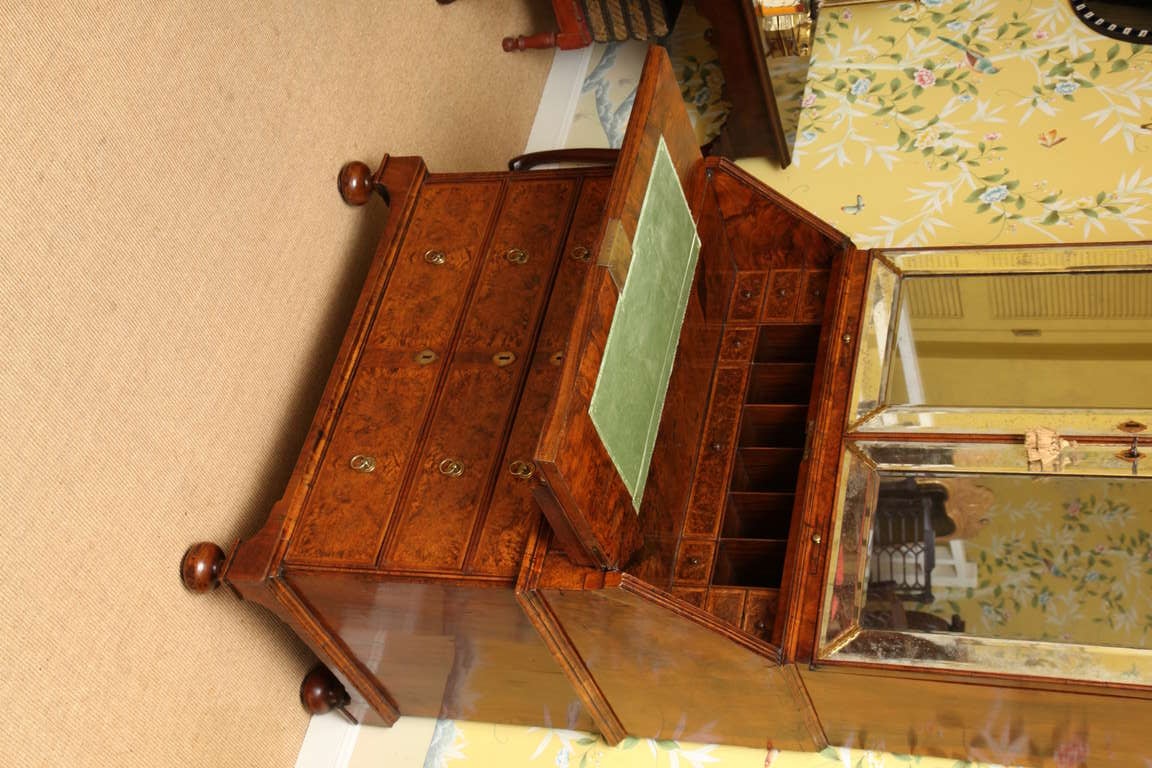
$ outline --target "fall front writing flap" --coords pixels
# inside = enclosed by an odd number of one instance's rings
[[[679,434],[674,456],[657,444],[670,439],[664,426],[668,407],[704,413],[708,386],[677,369],[686,347],[693,347],[693,317],[700,316],[699,301],[693,297],[700,243],[690,202],[697,190],[700,152],[665,51],[654,46],[649,51],[605,210],[603,231],[595,253],[597,264],[584,286],[570,336],[561,380],[536,455],[546,485],[536,493],[554,531],[572,561],[615,569],[641,544],[645,507],[672,507],[685,501],[687,484],[658,479],[671,463],[682,474],[690,474],[698,437],[694,416],[677,429],[696,434]]]

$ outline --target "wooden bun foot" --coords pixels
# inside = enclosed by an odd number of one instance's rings
[[[222,569],[226,558],[223,550],[213,542],[199,542],[189,547],[181,560],[181,578],[185,587],[190,591],[197,593],[209,592],[219,586]]]
[[[371,170],[368,165],[360,161],[352,161],[345,164],[341,169],[338,176],[338,188],[341,196],[345,203],[351,206],[364,206],[371,198],[372,194],[376,189]]]
[[[325,714],[335,709],[351,722],[356,722],[346,708],[351,699],[343,685],[324,664],[318,663],[304,676],[300,689],[300,700],[304,709],[311,714],[316,715]]]

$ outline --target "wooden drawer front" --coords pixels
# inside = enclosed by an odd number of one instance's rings
[[[569,235],[561,253],[561,261],[527,379],[502,464],[497,470],[495,490],[481,526],[476,546],[465,568],[472,574],[515,577],[523,557],[525,542],[539,512],[531,492],[538,480],[535,465],[530,466],[533,478],[518,476],[512,472],[514,462],[531,462],[540,436],[546,411],[554,392],[560,373],[573,315],[584,281],[593,265],[587,255],[599,229],[610,178],[601,177],[585,180]]]
[[[467,297],[469,285],[500,190],[500,181],[462,185],[428,185],[423,189],[403,241],[398,250],[369,333],[310,496],[293,535],[288,558],[293,561],[373,564],[395,507],[408,464],[430,405],[455,326]],[[349,465],[357,457],[370,457],[375,465],[371,472],[356,471]]]
[[[673,596],[699,608],[704,609],[708,590],[704,588],[678,587],[671,587],[668,592]]]
[[[494,467],[502,454],[512,411],[517,401],[552,278],[556,257],[575,193],[575,180],[512,180],[444,381],[394,532],[390,532],[383,563],[387,567],[460,570],[482,509],[491,496]]]
[[[735,588],[711,588],[709,592],[706,603],[706,609],[716,617],[735,626],[740,626],[743,615],[746,594],[746,590]]]
[[[778,606],[778,590],[748,590],[742,626],[744,631],[766,641],[770,641]]]
[[[719,363],[723,365],[746,364],[751,361],[756,345],[756,338],[757,332],[755,328],[745,327],[730,327],[725,330],[722,338],[719,353]]]
[[[759,317],[767,276],[765,272],[743,272],[738,275],[734,288],[730,312],[730,319],[734,321],[756,321]]]
[[[691,496],[684,526],[684,537],[716,537],[726,498],[731,463],[736,441],[748,369],[741,367],[718,368]]]
[[[770,275],[764,303],[762,317],[766,320],[773,320],[792,319],[794,314],[800,292],[801,270],[774,270]]]
[[[830,272],[822,270],[810,270],[805,272],[803,282],[799,307],[797,313],[797,321],[819,321],[823,318],[828,288]]]
[[[674,581],[681,584],[707,584],[711,573],[715,550],[714,542],[685,540],[681,542],[674,573]]]

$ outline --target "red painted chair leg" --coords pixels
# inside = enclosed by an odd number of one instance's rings
[[[543,32],[528,36],[507,37],[503,39],[502,46],[504,51],[508,52],[521,51],[528,49],[545,49],[557,47],[556,32]]]

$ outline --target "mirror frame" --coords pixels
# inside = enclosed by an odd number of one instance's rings
[[[1039,426],[1057,426],[1063,435],[1116,435],[1118,424],[1131,420],[1152,426],[1152,409],[1107,408],[1001,408],[945,407],[893,404],[887,400],[886,386],[894,357],[901,283],[905,277],[934,276],[992,275],[1152,272],[1152,246],[1144,244],[1125,244],[979,249],[955,248],[881,251],[873,255],[866,290],[866,303],[849,405],[848,434],[861,435],[897,432],[904,434],[990,434],[1021,435]]]

